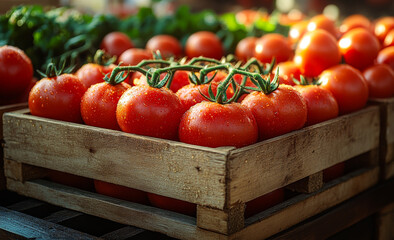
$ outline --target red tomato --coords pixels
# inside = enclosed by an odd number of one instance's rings
[[[306,125],[308,126],[314,124],[331,119],[337,117],[339,112],[338,105],[334,97],[331,92],[326,89],[319,87],[315,85],[297,85],[295,87],[302,95],[306,102],[307,108],[307,120]]]
[[[175,37],[168,35],[157,35],[148,40],[148,41],[146,45],[146,49],[155,53],[158,49],[164,58],[174,57],[178,58],[182,56],[182,47],[180,43]]]
[[[392,16],[386,16],[388,17],[383,17],[377,20],[375,24],[374,31],[375,34],[377,38],[378,38],[380,42],[383,42],[386,36],[394,27],[394,17]]]
[[[235,50],[235,56],[240,60],[244,62],[246,62],[251,58],[254,56],[254,51],[256,43],[257,37],[247,37],[238,42],[238,43]]]
[[[302,74],[307,77],[316,77],[324,70],[339,63],[341,59],[341,55],[335,38],[325,30],[315,30],[315,31],[306,33],[298,44],[295,55],[294,60],[296,64],[300,69]]]
[[[220,40],[214,33],[205,31],[201,31],[191,34],[187,40],[185,45],[185,49],[186,55],[190,58],[203,56],[204,57],[219,59],[223,56],[224,52],[222,44]]]
[[[116,112],[117,121],[122,131],[141,135],[167,139],[176,140],[177,138],[179,122],[183,114],[183,109],[180,101],[177,96],[173,92],[166,88],[161,88],[159,89],[147,86],[139,85],[131,88],[126,91],[119,100]]]
[[[360,71],[348,65],[338,65],[324,71],[320,77],[321,87],[326,89],[330,91],[334,96],[337,101],[340,115],[352,112],[358,110],[362,108],[366,105],[368,98],[368,84],[363,76]]]
[[[121,32],[111,32],[106,35],[102,40],[100,47],[102,49],[109,54],[113,56],[119,57],[126,50],[134,47],[134,45],[129,37],[125,34]]]
[[[246,203],[245,211],[244,215],[246,219],[247,218],[265,210],[280,203],[284,201],[284,191],[283,187],[278,189],[271,192],[261,196]]]
[[[308,21],[302,21],[291,26],[289,32],[289,37],[288,35],[289,40],[292,45],[296,44],[303,36],[307,30]]]
[[[379,64],[385,64],[389,65],[394,71],[394,46],[390,47],[388,47],[381,50],[378,54],[376,61]]]
[[[394,46],[394,29],[392,29],[386,36],[383,43],[383,47],[387,48],[386,47]]]
[[[76,175],[49,169],[47,171],[47,175],[48,179],[54,182],[64,185],[68,186],[85,190],[92,191],[94,190],[93,181],[93,180],[88,178]]]
[[[106,82],[102,82],[91,86],[85,93],[82,98],[81,103],[81,113],[83,120],[87,125],[100,127],[109,129],[120,130],[116,117],[116,112],[117,104],[120,98],[127,89],[131,87],[129,84],[123,82],[116,85],[112,85]]]
[[[363,74],[367,83],[368,83],[369,95],[370,98],[389,98],[394,96],[394,70],[389,66],[385,64],[379,64],[370,67],[364,70]]]
[[[185,112],[193,106],[200,102],[207,101],[207,99],[201,95],[201,93],[207,96],[209,96],[208,90],[209,88],[209,84],[196,85],[194,84],[190,84],[183,87],[176,92],[176,94],[180,100],[183,108]],[[217,85],[219,84],[215,82],[214,81],[211,85],[213,91],[215,95],[217,91]]]
[[[292,56],[292,50],[290,45],[287,39],[282,35],[274,33],[269,33],[258,39],[255,44],[255,48],[254,57],[263,63],[270,63],[275,56],[275,58],[277,63],[283,62],[289,60]]]
[[[149,201],[148,203],[147,193],[143,191],[136,189],[123,186],[110,183],[98,180],[94,180],[94,186],[97,193],[108,196],[128,201],[133,202],[144,204],[148,205]]]
[[[115,66],[114,65],[108,66],[104,66],[97,64],[91,63],[87,63],[82,66],[75,74],[81,81],[85,87],[85,88],[89,88],[92,85],[103,82],[104,81],[103,79],[105,75],[111,72]]]
[[[65,121],[72,122],[81,123],[82,119],[80,109],[80,105],[81,99],[86,90],[86,89],[81,82],[76,76],[69,74],[62,74],[62,75],[50,78],[44,78],[35,84],[29,95],[29,108],[32,115]]]
[[[153,59],[153,56],[151,52],[147,50],[143,49],[136,48],[132,48],[123,52],[120,56],[118,60],[119,63],[124,66],[134,66],[138,64],[143,60],[146,60]]]
[[[303,127],[307,119],[307,109],[305,101],[299,92],[298,92],[292,87],[288,85],[281,85],[274,91],[267,95],[262,92],[252,92],[242,101],[242,105],[245,106],[251,110],[257,122],[259,131],[259,139],[262,140],[281,135]]]
[[[307,30],[308,32],[312,32],[318,29],[322,29],[327,31],[329,33],[335,38],[337,38],[339,34],[338,35],[338,31],[335,25],[335,22],[324,15],[322,14],[314,16],[310,19],[308,24],[307,26]]]
[[[282,81],[278,82],[281,84],[285,84],[293,86],[295,85],[293,78],[300,80],[300,78],[301,72],[299,68],[294,62],[290,61],[286,61],[286,62],[279,63],[273,71],[274,74],[277,70],[278,67],[279,69],[279,77],[280,75]]]
[[[372,31],[372,24],[370,20],[364,16],[360,14],[355,14],[347,17],[343,20],[341,26],[340,24],[339,31],[342,33],[340,34],[344,34],[353,29],[358,28],[363,28],[369,31]]]
[[[328,182],[335,179],[340,177],[343,176],[343,175],[345,171],[345,164],[346,163],[342,162],[323,170],[323,182]]]
[[[179,70],[174,73],[174,76],[170,86],[170,90],[175,93],[181,88],[185,86],[190,84],[189,78],[188,76],[188,72],[186,71]],[[146,78],[147,77],[141,74],[142,75],[138,78],[135,78],[134,81],[134,85],[148,85]],[[164,77],[167,75],[164,73],[162,73],[160,77],[161,80],[165,78]]]
[[[0,47],[0,99],[4,98],[4,99],[17,97],[23,93],[29,86],[33,77],[33,67],[31,61],[28,57],[23,51],[18,48],[11,46],[4,45]]]
[[[377,56],[380,49],[380,44],[378,40],[372,33],[365,29],[361,28],[357,28],[352,30],[351,30],[341,37],[338,43],[340,51],[344,58],[346,63],[360,70],[362,70],[369,66],[373,64],[374,61]]]
[[[159,208],[187,215],[194,217],[196,216],[196,211],[197,207],[196,204],[191,203],[184,201],[152,193],[147,193],[149,201],[150,201],[151,205]]]
[[[179,138],[181,142],[202,146],[213,147],[229,146],[240,147],[246,146],[255,143],[258,137],[258,131],[256,122],[250,110],[237,103],[224,104],[224,105],[214,102],[209,102],[205,101],[197,104],[190,108],[182,117],[179,128]]]

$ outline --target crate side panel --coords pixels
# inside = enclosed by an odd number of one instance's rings
[[[225,200],[225,160],[227,156],[225,150],[212,150],[205,148],[192,147],[176,142],[144,137],[117,131],[103,129],[77,124],[41,118],[19,113],[5,114],[4,134],[5,138],[5,158],[32,165],[56,170],[110,182],[199,204],[223,209]]]
[[[394,98],[392,98],[388,100],[387,109],[387,130],[386,135],[388,145],[389,144],[394,144]]]
[[[229,204],[235,203],[239,201],[246,202],[264,194],[272,191],[318,172],[329,167],[371,150],[377,148],[379,144],[379,129],[380,125],[378,107],[372,106],[352,114],[347,115],[294,132],[247,147],[235,150],[231,152],[229,164]]]

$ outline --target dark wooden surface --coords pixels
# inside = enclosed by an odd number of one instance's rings
[[[173,239],[162,234],[151,232],[131,226],[128,226],[78,212],[51,205],[37,200],[21,196],[8,191],[1,191],[0,196],[0,239],[97,239],[120,240],[157,239]],[[376,239],[376,219],[375,214],[385,206],[394,202],[394,179],[391,179],[345,202],[285,231],[270,238],[271,239],[328,239],[332,240],[351,239]]]

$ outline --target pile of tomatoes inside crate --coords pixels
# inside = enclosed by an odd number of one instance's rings
[[[361,15],[351,15],[338,24],[321,14],[307,20],[303,19],[291,24],[288,37],[275,33],[270,33],[257,37],[246,37],[239,42],[232,58],[225,56],[222,43],[215,33],[203,31],[192,34],[183,46],[177,38],[167,35],[152,36],[143,49],[134,47],[133,41],[125,33],[111,32],[102,39],[99,55],[94,63],[87,63],[72,73],[66,73],[62,67],[51,64],[41,79],[34,79],[31,61],[22,50],[11,46],[0,46],[0,101],[2,105],[18,102],[28,101],[31,114],[52,119],[78,123],[136,134],[210,147],[230,146],[242,147],[361,109],[365,106],[369,98],[390,98],[394,96],[394,17],[388,16],[373,21]],[[99,193],[127,200],[156,206],[190,215],[195,215],[195,205],[190,203],[96,180],[91,180],[51,170],[49,177],[54,181],[86,189],[94,189]],[[323,173],[326,179],[333,178],[344,169],[336,165],[336,170],[328,169]],[[273,192],[269,199],[275,199],[265,207],[283,199],[283,192]],[[115,63],[106,62],[103,56],[116,57]],[[254,206],[251,202],[246,209],[247,215],[249,210]]]

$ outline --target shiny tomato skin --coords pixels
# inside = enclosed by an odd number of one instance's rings
[[[88,178],[68,173],[58,171],[49,169],[47,171],[47,178],[52,181],[60,184],[68,186],[85,190],[92,191],[94,190],[93,181],[93,180]]]
[[[80,109],[80,105],[81,99],[86,90],[86,89],[79,79],[75,76],[70,74],[63,74],[53,78],[44,78],[35,84],[29,95],[29,108],[32,115],[65,121],[78,123],[82,123],[82,119]]]
[[[320,76],[321,87],[329,90],[337,101],[339,109],[339,115],[347,114],[348,113],[353,112],[362,108],[366,105],[368,98],[369,94],[368,85],[365,79],[360,71],[348,65],[338,65],[324,71]]]
[[[175,212],[194,217],[196,216],[196,212],[197,206],[196,204],[177,199],[172,198],[152,193],[147,193],[149,201],[150,202],[152,206],[163,209]]]
[[[255,48],[254,57],[263,63],[270,63],[275,56],[276,62],[277,63],[283,62],[289,60],[292,56],[293,52],[291,48],[290,44],[286,38],[282,35],[275,33],[270,33],[264,35],[255,42]]]
[[[256,42],[258,38],[256,37],[247,37],[238,42],[238,43],[235,50],[235,56],[241,61],[246,62],[255,55],[254,54],[254,53]]]
[[[224,105],[214,102],[206,102],[206,101],[197,104],[190,108],[182,117],[179,128],[179,138],[181,142],[202,146],[212,147],[233,146],[238,148],[252,144],[256,142],[258,137],[258,131],[256,122],[250,110],[244,107],[239,103],[224,104]]]
[[[267,95],[261,92],[253,92],[246,96],[241,104],[251,110],[257,122],[259,130],[259,140],[262,140],[278,136],[301,128],[305,125],[307,118],[307,107],[305,101],[299,92],[298,92],[291,86],[282,84],[278,88],[278,89]]]
[[[393,29],[394,29],[394,17],[392,16],[386,16],[388,17],[383,17],[379,19],[375,22],[374,30],[375,36],[380,40],[378,41],[383,42],[387,34]]]
[[[389,66],[385,64],[378,64],[368,68],[363,71],[363,75],[367,83],[368,83],[369,95],[370,98],[389,98],[394,96],[394,70]]]
[[[293,46],[297,43],[299,42],[299,41],[307,31],[307,27],[308,23],[307,21],[302,21],[291,26],[289,31],[289,35],[288,37],[289,41]]]
[[[91,63],[87,63],[82,66],[75,74],[81,81],[87,90],[91,85],[93,85],[97,83],[100,83],[104,81],[103,79],[105,75],[111,72],[115,66],[116,65],[104,66],[97,64]]]
[[[120,130],[116,117],[116,110],[118,101],[125,91],[131,87],[129,84],[123,82],[116,85],[112,85],[103,81],[102,83],[94,84],[86,91],[81,100],[81,113],[84,123],[88,125],[93,126],[116,130]]]
[[[149,203],[146,192],[136,189],[127,187],[98,180],[94,180],[94,187],[97,193],[108,196],[128,201],[147,205]]]
[[[394,71],[394,46],[390,47],[388,47],[381,50],[378,54],[377,59],[376,57],[376,62],[379,64],[385,64],[389,65]]]
[[[342,36],[338,43],[340,51],[345,60],[346,63],[360,70],[362,70],[369,66],[373,64],[374,61],[377,56],[380,49],[380,44],[377,38],[369,31],[360,27],[355,29],[351,30]]]
[[[102,40],[100,47],[102,49],[107,53],[113,56],[119,57],[126,50],[134,47],[134,45],[130,38],[125,34],[121,32],[111,32],[106,35]]]
[[[307,119],[306,126],[314,124],[334,118],[338,116],[339,112],[338,105],[334,97],[331,92],[326,89],[321,88],[315,85],[308,85],[306,86],[300,85],[295,86],[296,90],[300,92],[306,102],[307,108]]]
[[[204,57],[219,59],[223,56],[224,52],[223,46],[220,40],[214,33],[206,31],[201,31],[191,34],[186,42],[185,47],[185,51],[186,55],[190,58],[203,56]]]
[[[188,78],[188,73],[189,72],[180,70],[181,71],[176,71],[174,74],[173,79],[170,86],[170,90],[175,93],[181,88],[185,86],[190,84],[189,77]],[[134,78],[134,80],[133,84],[136,85],[148,85],[146,78],[147,77],[141,74],[139,78]],[[167,75],[164,73],[162,73],[160,77],[161,80],[165,78],[164,77]]]
[[[33,67],[31,61],[27,55],[20,49],[12,46],[5,45],[0,47],[0,98],[12,98],[16,97],[24,92],[29,86],[33,77]]]
[[[321,29],[306,33],[300,41],[296,49],[294,60],[296,64],[300,69],[302,74],[306,77],[316,77],[324,70],[332,66],[339,64],[341,59],[341,55],[337,43],[336,39],[330,34],[326,31]]]
[[[183,55],[182,47],[178,39],[170,35],[157,35],[148,40],[148,41],[145,48],[150,51],[155,52],[159,50],[161,54],[164,58],[175,57],[175,58],[179,58]]]
[[[247,218],[265,210],[278,204],[284,201],[284,190],[282,187],[271,192],[261,196],[246,203],[244,215],[246,219]]]
[[[386,36],[384,40],[383,45],[384,48],[392,46],[394,46],[394,27]]]
[[[151,52],[145,49],[135,48],[130,48],[132,49],[128,49],[121,54],[118,59],[118,62],[123,66],[134,66],[141,62],[142,60],[146,60],[153,59],[153,56]]]
[[[295,80],[300,80],[301,71],[297,65],[292,61],[287,61],[278,64],[273,71],[274,74],[277,70],[278,67],[279,69],[279,76],[281,76],[282,81],[280,81],[280,84],[285,84],[293,86],[295,85],[293,78],[297,79]]]
[[[159,89],[148,86],[138,85],[140,86],[133,86],[125,92],[119,100],[116,111],[117,121],[122,131],[141,135],[154,137],[173,140],[177,140],[179,122],[184,112],[180,101],[176,95],[170,90],[166,88],[161,88]]]
[[[354,14],[345,18],[342,22],[339,28],[340,33],[343,34],[344,34],[353,29],[358,28],[363,28],[367,30],[372,32],[372,24],[370,20],[363,15],[359,14]]]
[[[338,38],[339,34],[337,29],[335,25],[335,22],[326,16],[322,14],[314,16],[310,19],[307,26],[307,30],[308,32],[312,32],[318,29],[322,29],[327,31],[329,33],[335,38]]]

